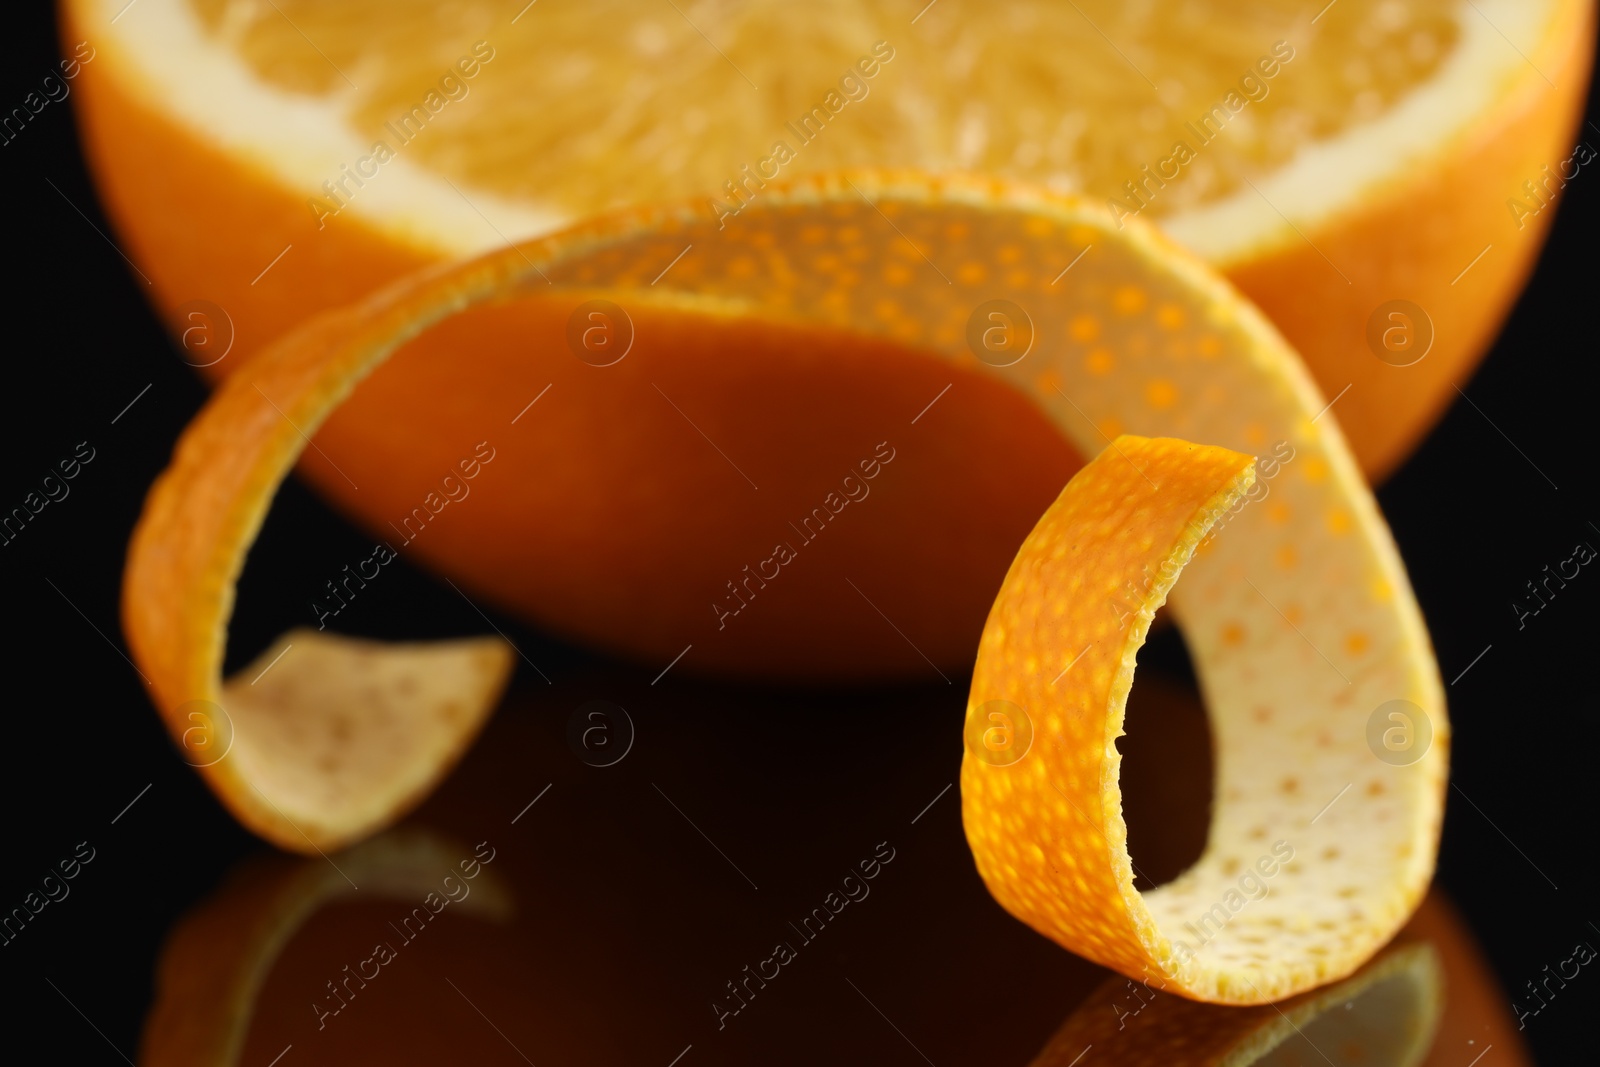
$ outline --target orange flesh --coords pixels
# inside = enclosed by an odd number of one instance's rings
[[[1230,3],[1190,3],[1156,13],[1109,0],[1085,0],[1076,6],[1021,1],[981,18],[952,5],[910,23],[904,4],[842,0],[799,8],[776,3],[700,3],[648,13],[623,0],[529,11],[513,29],[500,14],[419,3],[282,1],[273,8],[216,0],[193,0],[208,32],[233,47],[258,78],[287,92],[334,99],[362,138],[402,147],[395,128],[464,56],[493,55],[451,86],[436,129],[402,148],[459,184],[558,207],[570,219],[644,202],[724,196],[723,183],[785,141],[798,154],[784,178],[865,165],[972,171],[1098,197],[1123,195],[1123,183],[1170,154],[1176,140],[1203,145],[1184,123],[1198,122],[1230,92],[1250,101],[1227,137],[1211,142],[1181,183],[1151,209],[1160,216],[1240,189],[1241,177],[1280,167],[1305,146],[1375,117],[1438,69],[1457,43],[1462,4],[1445,0],[1400,5],[1377,0],[1343,0],[1338,16],[1312,27],[1305,4],[1282,0],[1254,4],[1245,17]],[[838,125],[808,143],[787,128],[832,92],[839,94]],[[1321,54],[1353,57],[1341,63],[1294,61],[1313,38]],[[863,57],[873,75],[838,84]],[[560,107],[528,108],[528,100],[561,100]],[[1110,115],[1118,136],[1095,136]]]

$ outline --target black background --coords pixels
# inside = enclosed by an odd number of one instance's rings
[[[85,838],[100,852],[71,895],[0,952],[6,1022],[0,1046],[50,1048],[65,1062],[117,1062],[105,1039],[132,1055],[152,993],[152,966],[165,931],[240,858],[264,847],[237,827],[175,753],[122,649],[118,610],[123,553],[146,489],[205,393],[147,307],[143,285],[113,247],[80,155],[70,103],[52,105],[0,152],[6,237],[4,421],[0,421],[0,505],[9,510],[84,439],[97,450],[65,501],[51,505],[0,553],[0,604],[4,604],[0,905],[8,909]],[[1593,866],[1597,724],[1594,689],[1600,578],[1587,569],[1520,633],[1510,604],[1526,582],[1584,541],[1600,546],[1600,509],[1595,503],[1594,238],[1600,231],[1600,177],[1585,170],[1571,183],[1537,272],[1481,371],[1460,385],[1483,411],[1459,401],[1379,496],[1424,607],[1446,682],[1491,648],[1449,691],[1455,734],[1453,781],[1438,878],[1466,913],[1510,996],[1582,940],[1600,942]],[[879,760],[902,763],[882,779],[915,790],[897,801],[912,812],[955,774],[964,686],[863,691],[769,692],[682,680],[671,701],[646,685],[655,668],[603,662],[500,621],[545,670],[592,678],[644,720],[700,739],[703,764],[677,774],[716,777],[719,760],[786,759],[784,780],[827,793],[831,770],[784,756],[790,733],[907,739],[879,749]],[[235,644],[258,649],[279,626],[268,593],[292,563],[356,559],[366,543],[295,483],[284,489],[242,589]],[[449,590],[403,563],[369,632],[419,634],[481,631],[481,623]],[[1584,974],[1528,1026],[1527,1038],[1541,1063],[1592,1061],[1600,978]],[[19,101],[58,57],[52,15],[44,4],[8,13],[0,68],[0,101]],[[542,736],[558,737],[581,692],[550,698],[522,675],[512,711]],[[948,795],[918,829],[959,847],[957,807]],[[113,826],[110,820],[149,784],[151,789]],[[111,420],[149,384],[151,389],[113,425]],[[530,783],[556,777],[530,765]],[[927,753],[926,772],[903,763]],[[927,940],[930,961],[946,931]]]

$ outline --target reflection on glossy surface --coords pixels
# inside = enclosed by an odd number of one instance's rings
[[[252,859],[176,927],[163,951],[160,991],[146,1028],[142,1063],[265,1066],[293,1046],[276,1067],[340,1063],[627,1064],[690,1067],[718,1064],[1071,1064],[1089,1038],[1060,1059],[1038,1058],[1053,1031],[1067,1034],[1090,1018],[1112,1035],[1076,1065],[1124,1063],[1137,1041],[1169,1042],[1163,1012],[1195,1013],[1209,1033],[1270,1032],[1278,1008],[1226,1009],[1143,992],[1149,1005],[1131,1017],[1089,1007],[1126,990],[1126,981],[1057,948],[1005,915],[982,888],[964,843],[952,783],[960,758],[961,695],[954,686],[877,692],[870,703],[826,693],[761,693],[680,681],[675,688],[616,678],[613,671],[513,695],[458,771],[406,828],[330,859]],[[1445,994],[1430,1057],[1371,1061],[1462,1067],[1492,1044],[1480,1067],[1526,1064],[1506,1005],[1451,908],[1431,896],[1396,945],[1350,982],[1367,981],[1361,1025],[1420,1037],[1435,998],[1396,996],[1403,988],[1429,989],[1435,958]],[[1193,699],[1144,677],[1135,689],[1126,744],[1133,846],[1160,880],[1192,860],[1204,835],[1207,767],[1203,717]],[[633,749],[614,765],[595,768],[570,749],[566,728],[574,710],[600,698],[626,709],[635,730]],[[405,922],[483,842],[493,853],[464,898],[426,921]],[[1295,1021],[1338,1065],[1346,1033],[1314,1031],[1298,1014]],[[1174,1047],[1161,1064],[1247,1062],[1187,1058]],[[1283,1043],[1272,1065],[1294,1064],[1297,1045]],[[789,962],[776,962],[776,944],[791,946]],[[381,942],[396,954],[383,963],[374,954]]]
[[[1120,976],[1107,980],[1067,1020],[1030,1067],[1074,1067],[1161,1065],[1165,1067],[1413,1067],[1453,1067],[1480,1062],[1495,1067],[1524,1067],[1532,1062],[1514,1029],[1504,998],[1484,965],[1470,935],[1446,899],[1436,889],[1392,945],[1350,978],[1275,1005],[1241,1009],[1219,1008],[1161,994]]]
[[[364,889],[370,896],[403,904],[394,908],[407,930],[384,935],[387,952],[373,951],[354,964],[357,974],[334,972],[327,979],[323,1022],[344,1007],[334,983],[346,991],[366,985],[363,975],[376,978],[412,929],[419,929],[448,907],[504,923],[512,914],[511,895],[501,879],[481,863],[485,856],[426,831],[401,828],[341,853],[338,863],[310,863],[274,854],[242,862],[219,892],[192,910],[167,938],[158,972],[158,993],[144,1032],[141,1060],[147,1064],[237,1064],[261,989],[283,950],[321,910]],[[412,913],[403,908],[410,902],[421,906]]]
[[[1032,1067],[1120,1065],[1124,1067],[1296,1067],[1324,1061],[1336,1067],[1415,1067],[1431,1045],[1440,1012],[1441,980],[1436,952],[1425,942],[1392,946],[1348,979],[1275,1005],[1232,1010],[1183,1000],[1126,979],[1108,981],[1071,1016]]]

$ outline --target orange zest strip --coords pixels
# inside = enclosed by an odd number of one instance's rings
[[[1392,946],[1350,978],[1277,1005],[1230,1010],[1160,995],[1160,988],[1116,977],[1097,989],[1057,1031],[1030,1067],[1285,1067],[1337,1057],[1337,1062],[1414,1067],[1426,1058],[1438,1028],[1444,998],[1443,973],[1438,954],[1429,943],[1420,941]]]
[[[447,317],[527,301],[555,320],[600,296],[629,312],[641,345],[660,335],[707,340],[681,358],[736,358],[733,332],[755,352],[780,344],[895,345],[935,361],[992,376],[1032,402],[1081,455],[1097,455],[1156,511],[1170,507],[1157,486],[1187,487],[1191,502],[1166,541],[1131,546],[1110,561],[1018,558],[983,639],[969,717],[993,699],[1012,701],[1037,735],[1031,752],[1005,766],[992,761],[985,730],[969,730],[963,808],[978,867],[999,902],[1062,945],[1135,976],[1164,975],[1174,993],[1232,1004],[1275,999],[1351,973],[1405,922],[1431,878],[1442,811],[1449,733],[1438,669],[1399,557],[1327,402],[1277,332],[1212,271],[1135,219],[1119,227],[1099,205],[994,180],[865,171],[768,186],[725,226],[696,206],[655,208],[609,218],[418,277],[284,340],[224,386],[186,436],[171,471],[157,488],[131,551],[126,612],[133,651],[154,681],[175,735],[184,724],[173,705],[206,690],[219,659],[233,576],[277,482],[328,410],[398,346]],[[1172,596],[1214,723],[1217,780],[1208,851],[1178,882],[1137,894],[1116,789],[1120,691],[1144,628],[1186,557],[1179,544],[1199,546]],[[421,744],[387,770],[408,784],[328,798],[319,810],[343,834],[382,822],[384,804],[412,795],[442,766],[433,746],[461,741],[459,732]],[[210,768],[212,783],[247,824],[292,849],[306,846],[250,799],[263,768],[231,758]],[[1260,458],[1227,512],[1198,521],[1195,509],[1242,475],[1229,453]],[[1227,451],[1181,451],[1117,440],[1122,433],[1202,442]],[[1027,602],[1050,605],[1033,629],[1008,629],[1001,620]],[[1067,804],[1033,768],[1069,770]],[[572,359],[554,338],[527,357]],[[1051,743],[1072,719],[1081,747]]]
[[[231,680],[221,678],[226,632],[239,574],[277,488],[318,427],[367,370],[370,352],[344,347],[351,333],[345,320],[334,318],[220,388],[180,439],[172,463],[152,488],[131,544],[124,580],[124,625],[132,651],[152,684],[158,708],[181,751],[243,824],[283,848],[304,852],[337,848],[388,825],[423,798],[456,761],[482,726],[511,673],[512,652],[499,638],[401,644],[357,640],[308,629],[292,631]]]
[[[1372,776],[1373,769],[1400,770],[1374,760],[1363,733],[1275,724],[1275,703],[1292,693],[1298,668],[1279,667],[1288,649],[1265,649],[1248,667],[1231,659],[1244,634],[1293,626],[1248,578],[1214,558],[1194,559],[1203,541],[1256,484],[1255,459],[1224,449],[1124,435],[1076,475],[1019,550],[987,623],[973,680],[962,779],[965,824],[980,871],[1002,905],[1080,954],[1196,999],[1236,1004],[1274,1000],[1349,973],[1391,937],[1426,888],[1432,827],[1413,815],[1428,812],[1435,785],[1426,774]],[[1137,655],[1156,612],[1170,596],[1185,632],[1218,637],[1192,646],[1211,693],[1212,728],[1218,739],[1217,802],[1206,855],[1177,881],[1150,893],[1136,891],[1118,782],[1125,709]],[[1334,834],[1316,826],[1329,812],[1297,817],[1305,800],[1347,805]],[[1332,771],[1363,787],[1322,790],[1306,788]],[[1057,661],[1061,647],[1083,649],[1058,675],[1040,667]],[[1219,700],[1215,672],[1235,668]]]

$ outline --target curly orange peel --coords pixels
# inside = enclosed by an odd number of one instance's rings
[[[457,760],[485,720],[510,676],[512,651],[498,638],[409,643],[358,640],[308,628],[292,630],[236,676],[223,680],[222,666],[236,583],[276,491],[318,426],[359,380],[365,368],[359,358],[327,359],[330,348],[312,342],[289,350],[255,375],[241,375],[218,390],[183,435],[170,465],[151,489],[132,541],[124,581],[124,619],[131,649],[151,681],[159,710],[183,753],[240,821],[281,848],[304,852],[335,848],[366,837],[420,801]],[[320,334],[336,346],[344,333]]]
[[[1425,773],[1396,777],[1366,749],[1364,732],[1316,728],[1278,710],[1293,681],[1270,657],[1292,657],[1292,673],[1304,670],[1290,642],[1304,636],[1253,585],[1246,571],[1195,556],[1204,539],[1256,481],[1255,459],[1226,449],[1123,435],[1075,476],[1020,549],[986,626],[973,681],[962,783],[966,827],[980,871],[1003,906],[1070,948],[1130,975],[1157,979],[1172,991],[1206,1001],[1250,1004],[1276,999],[1347,974],[1383,945],[1413,909],[1431,868],[1433,826],[1413,815],[1428,812],[1433,785]],[[1203,635],[1192,647],[1209,690],[1218,751],[1218,795],[1208,850],[1199,862],[1174,883],[1143,895],[1135,889],[1118,781],[1125,708],[1139,648],[1169,592],[1184,631]],[[985,725],[998,714],[1027,723],[1028,751],[986,743]],[[1260,634],[1248,661],[1239,653],[1245,633]],[[1349,778],[1343,790],[1329,776]]]
[[[1432,874],[1443,803],[1448,727],[1436,664],[1400,559],[1326,401],[1273,327],[1208,268],[1136,220],[1120,227],[1093,204],[999,181],[871,171],[768,186],[725,226],[693,206],[654,208],[609,218],[405,281],[364,304],[301,329],[232,377],[189,431],[148,506],[130,555],[125,606],[130,641],[175,735],[184,730],[181,702],[215,693],[233,581],[273,491],[312,432],[358,381],[419,332],[481,306],[555,325],[596,295],[627,305],[640,349],[675,337],[682,359],[737,359],[742,345],[832,344],[869,354],[886,344],[1005,382],[1035,404],[1081,455],[1101,453],[1083,486],[1120,478],[1127,502],[1144,499],[1167,533],[1107,557],[1033,558],[1082,487],[1073,482],[1012,568],[981,645],[971,705],[1019,698],[1043,736],[1030,757],[997,767],[969,755],[963,773],[964,812],[978,866],[1000,903],[1067,947],[1136,976],[1165,975],[1175,993],[1228,1003],[1268,1001],[1350,973],[1404,922]],[[1216,735],[1217,795],[1207,853],[1173,885],[1135,893],[1115,786],[1121,699],[1144,627],[1176,574],[1141,570],[1185,557],[1198,549],[1172,599],[1201,677]],[[424,740],[392,755],[358,790],[316,779],[257,801],[272,768],[238,759],[205,768],[215,789],[248,826],[290,849],[349,839],[383,826],[445,769],[479,723],[509,657],[500,646],[458,646],[461,680],[475,683],[466,713],[356,709],[343,729],[358,750],[368,730],[414,718]],[[1397,700],[1432,737],[1408,761],[1386,760],[1367,744],[1370,717]],[[254,720],[290,715],[299,731],[321,729],[320,718],[277,705],[238,719],[238,746],[269,731]],[[1259,479],[1226,518],[1196,509],[1248,485],[1242,456],[1262,454]],[[1266,897],[1234,908],[1247,867],[1270,884]],[[1206,442],[1219,450],[1112,440],[1123,432]],[[1186,922],[1207,933],[1179,963]],[[937,610],[937,583],[927,582],[927,605],[899,605],[900,611]],[[1296,853],[1262,874],[1279,840]],[[1072,719],[1076,747],[1050,743]],[[540,333],[534,359],[561,343]],[[1033,609],[1032,630],[1010,620]]]

